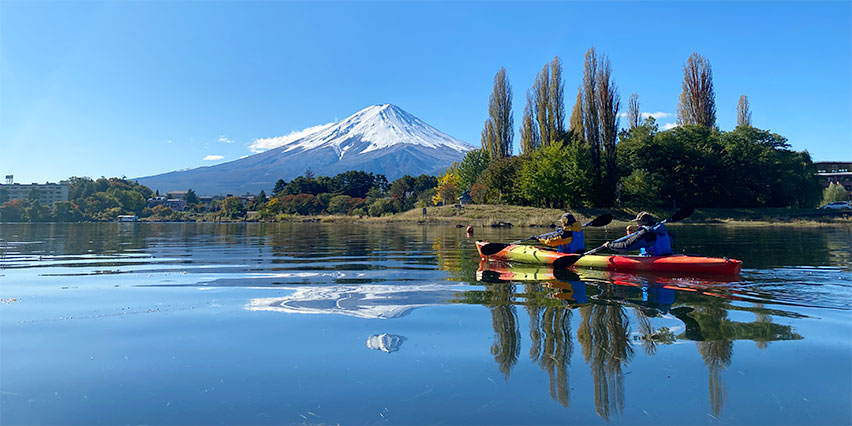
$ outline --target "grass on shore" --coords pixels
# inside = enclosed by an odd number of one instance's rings
[[[466,205],[462,207],[449,206],[427,207],[425,217],[422,208],[416,208],[405,212],[379,217],[335,215],[302,216],[296,215],[280,215],[273,219],[261,220],[251,217],[245,219],[225,220],[209,215],[188,216],[184,220],[202,222],[314,222],[337,223],[402,223],[437,224],[461,226],[500,226],[549,227],[558,223],[558,218],[565,210],[519,206],[501,205]],[[751,225],[768,225],[791,224],[815,226],[841,224],[852,224],[852,212],[834,211],[813,209],[767,208],[744,209],[700,208],[682,222],[689,223]],[[581,208],[570,210],[580,222],[586,222],[604,213],[611,213],[615,216],[614,225],[628,224],[634,219],[639,210],[626,208],[600,209]],[[655,208],[646,210],[662,220],[672,214],[675,210]]]

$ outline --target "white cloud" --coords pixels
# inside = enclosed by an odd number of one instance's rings
[[[167,140],[168,145],[169,144],[171,144],[174,142],[171,140]]]
[[[334,124],[334,122],[307,128],[299,131],[294,131],[284,136],[256,139],[249,145],[249,149],[254,153],[258,153],[282,146],[322,130]]]
[[[666,123],[662,125],[661,130],[665,131],[668,130],[672,129],[679,126],[675,123]]]
[[[657,120],[668,117],[674,116],[674,113],[658,112],[641,112],[640,114],[641,118],[646,119],[649,117],[653,117]],[[623,118],[627,118],[627,112],[618,113],[618,117]]]
[[[203,158],[204,161],[215,161],[220,160],[224,158],[224,156],[220,155],[208,155]]]
[[[227,138],[227,137],[223,135],[218,138],[219,143],[220,142],[227,143],[233,143],[234,141]]]
[[[647,117],[652,117],[656,120],[673,116],[675,114],[663,112],[644,112],[640,114],[643,119],[649,118]]]

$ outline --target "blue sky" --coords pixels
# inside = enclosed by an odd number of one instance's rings
[[[718,124],[724,131],[734,127],[737,100],[742,93],[749,96],[755,126],[785,135],[796,150],[808,150],[815,160],[852,160],[852,7],[850,2],[554,2],[532,3],[492,2],[186,2],[35,2],[1,1],[0,6],[0,175],[14,174],[16,182],[55,181],[72,176],[141,176],[224,162],[248,155],[251,142],[341,119],[371,104],[394,103],[450,135],[477,146],[494,74],[505,66],[514,91],[515,124],[520,125],[525,93],[544,64],[558,54],[562,58],[566,83],[566,110],[570,113],[581,77],[584,53],[591,45],[610,58],[623,103],[631,93],[638,93],[643,112],[671,113],[657,122],[673,123],[682,77],[682,65],[693,51],[706,56],[713,66]]]

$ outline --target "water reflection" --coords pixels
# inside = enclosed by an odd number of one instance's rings
[[[529,317],[530,357],[549,373],[551,397],[565,407],[570,404],[567,368],[573,351],[570,322],[575,309],[579,312],[580,320],[575,336],[592,376],[595,407],[598,415],[606,421],[622,414],[625,406],[624,369],[635,355],[637,344],[648,357],[656,355],[660,346],[683,341],[695,341],[696,349],[708,370],[708,394],[711,414],[718,417],[722,412],[726,399],[726,389],[722,373],[731,364],[735,340],[752,340],[763,350],[773,341],[803,339],[791,327],[773,323],[770,315],[793,315],[782,311],[772,311],[759,304],[748,306],[731,303],[743,299],[736,294],[736,281],[644,274],[629,274],[605,271],[555,271],[550,268],[511,264],[497,261],[482,261],[477,272],[477,279],[486,287],[481,296],[490,302],[495,333],[494,354],[500,370],[507,375],[516,361],[520,340],[514,306],[523,305]],[[653,327],[651,320],[662,316],[674,317],[683,323],[680,327]],[[754,312],[754,322],[737,322],[727,318],[730,310]],[[636,331],[631,333],[631,318],[627,308],[632,308]],[[466,301],[475,303],[480,299],[469,295]],[[519,287],[524,292],[514,294]]]
[[[380,335],[372,335],[367,338],[366,345],[369,349],[378,350],[387,353],[398,352],[401,346],[407,339],[406,337],[399,335],[385,333]]]
[[[678,368],[694,360],[707,393],[706,411],[716,417],[723,415],[729,398],[749,391],[734,388],[729,372],[735,356],[752,363],[747,351],[761,350],[768,358],[781,359],[777,341],[820,340],[807,327],[828,311],[852,309],[849,267],[852,232],[846,229],[798,229],[793,233],[769,229],[678,229],[679,245],[692,253],[743,258],[747,269],[737,280],[584,270],[566,271],[481,261],[463,231],[452,227],[291,224],[139,224],[1,225],[0,234],[0,296],[7,299],[40,292],[57,297],[54,306],[30,297],[31,305],[18,304],[3,312],[23,308],[6,317],[13,330],[26,320],[69,309],[63,297],[87,291],[104,305],[96,308],[109,313],[127,295],[146,297],[152,305],[168,295],[182,295],[185,306],[203,306],[194,293],[215,295],[235,307],[227,322],[243,314],[255,328],[292,319],[317,322],[317,315],[332,314],[361,319],[397,319],[395,330],[407,335],[448,312],[487,320],[483,328],[468,326],[482,322],[466,321],[456,331],[462,346],[480,337],[485,346],[470,346],[509,382],[515,387],[530,382],[551,394],[553,408],[577,406],[588,393],[598,416],[607,421],[629,416],[631,381],[639,375],[627,375],[630,365],[687,352]],[[399,352],[407,337],[386,333],[366,336],[366,347],[387,353]],[[355,321],[336,318],[330,320],[361,342],[367,334]],[[476,230],[483,237],[507,242],[519,238],[505,230]],[[424,310],[403,319],[416,309],[449,304],[474,304],[473,309]],[[51,294],[52,287],[66,289],[69,281],[82,290]],[[450,362],[457,353],[441,352],[433,357]],[[589,230],[590,245],[602,236]],[[536,376],[529,378],[528,365],[535,365]],[[5,351],[14,352],[18,346],[10,343]],[[286,357],[295,349],[278,349]],[[589,386],[579,386],[589,374]],[[124,291],[105,292],[120,285]],[[360,344],[353,349],[366,353]]]
[[[372,318],[385,319],[403,317],[418,308],[446,303],[455,298],[455,292],[447,285],[435,284],[398,286],[392,285],[360,285],[338,286],[300,287],[288,288],[293,292],[285,297],[259,298],[252,299],[245,308],[250,311],[265,311],[298,314],[338,314],[362,318]]]

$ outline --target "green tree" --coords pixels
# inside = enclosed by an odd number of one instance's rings
[[[79,221],[82,217],[77,206],[70,202],[66,201],[62,201],[60,202],[56,202],[53,207],[52,220],[58,222],[70,222]]]
[[[339,214],[343,215],[348,213],[352,207],[352,197],[343,194],[332,197],[328,204],[328,212],[332,214]]]
[[[471,185],[476,182],[479,176],[488,166],[490,159],[489,155],[485,150],[480,149],[469,151],[459,165],[458,170],[458,185],[460,190],[463,191],[470,189]]]
[[[274,196],[277,196],[283,191],[287,184],[283,179],[278,179],[275,184],[274,186],[273,193]]]
[[[185,200],[187,204],[195,204],[199,203],[199,200],[195,192],[190,188],[191,189],[188,189],[184,196],[184,200]]]
[[[572,144],[566,147],[556,144],[551,144],[533,153],[528,161],[523,164],[518,177],[518,189],[521,196],[531,204],[541,207],[560,208],[568,206],[577,207],[586,203],[590,184],[588,176],[587,149],[579,144]]]
[[[222,215],[229,218],[234,219],[241,217],[245,214],[245,210],[241,200],[239,198],[232,196],[225,198],[222,203],[221,210]]]
[[[511,204],[520,203],[521,199],[517,195],[515,189],[515,184],[520,170],[524,161],[524,157],[510,157],[491,161],[486,169],[481,173],[477,183],[478,183],[488,188],[486,198],[489,203],[498,204]]]
[[[658,180],[648,172],[642,169],[635,169],[627,176],[620,180],[618,191],[619,199],[623,205],[639,208],[645,208],[659,205],[660,201],[658,195],[660,192],[660,185]]]
[[[834,182],[836,183],[831,183],[823,190],[822,197],[822,203],[825,204],[838,201],[846,201],[850,200],[849,194],[845,189],[840,183]]]

